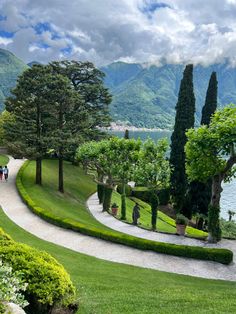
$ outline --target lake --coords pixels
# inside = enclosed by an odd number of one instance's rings
[[[223,191],[221,197],[221,217],[228,219],[228,213],[227,215],[228,210],[235,211],[236,213],[236,179],[234,179],[229,183],[224,183],[223,186]],[[136,138],[134,139],[141,138],[139,139],[144,140],[149,137],[153,139],[153,140],[157,140],[161,138],[166,137],[170,140],[171,132],[172,131],[154,131],[150,132],[144,131],[129,131],[130,138]],[[125,132],[121,131],[111,131],[111,133],[119,137],[123,137]],[[236,214],[233,218],[236,222]]]

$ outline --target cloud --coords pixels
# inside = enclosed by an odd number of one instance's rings
[[[34,60],[42,62],[66,58],[80,60],[90,60],[98,66],[119,60],[124,60],[132,62],[143,62],[160,64],[162,60],[173,63],[183,63],[192,62],[206,65],[227,60],[234,66],[236,62],[236,0],[164,0],[160,1],[154,0],[98,0],[94,1],[80,0],[72,0],[68,1],[60,0],[1,0],[0,6],[0,47],[5,47],[27,62]],[[2,33],[11,34],[9,38]]]

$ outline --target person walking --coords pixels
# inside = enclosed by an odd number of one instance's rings
[[[0,167],[0,181],[2,181],[3,173],[3,169],[1,165]]]
[[[5,180],[6,182],[8,180],[9,170],[7,166],[6,165],[3,169],[3,172]]]
[[[140,208],[138,204],[136,203],[134,207],[133,208],[132,218],[133,220],[133,224],[136,225],[138,224],[138,220],[140,217]]]

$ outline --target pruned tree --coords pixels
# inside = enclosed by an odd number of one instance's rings
[[[170,170],[169,162],[166,157],[168,147],[168,143],[166,139],[161,139],[156,143],[149,138],[143,144],[140,151],[139,155],[139,159],[136,167],[135,168],[135,172],[134,181],[139,185],[147,186],[150,192],[150,197],[149,201],[151,205],[152,215],[151,221],[153,230],[156,230],[157,212],[159,202],[158,201],[158,197],[155,190],[165,188],[169,186]]]
[[[218,242],[221,238],[221,233],[219,221],[220,205],[220,200],[222,189],[222,181],[228,182],[235,176],[236,170],[234,166],[236,162],[236,106],[232,104],[222,109],[217,111],[213,116],[209,126],[202,126],[196,130],[192,129],[187,132],[188,141],[185,148],[186,154],[186,168],[188,176],[191,181],[196,180],[204,182],[211,178],[212,180],[212,190],[211,201],[209,206],[208,219],[209,242]]]

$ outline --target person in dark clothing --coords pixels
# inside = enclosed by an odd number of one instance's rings
[[[0,167],[0,179],[2,182],[3,174],[3,169],[1,165]]]
[[[138,224],[138,220],[140,217],[140,208],[138,204],[136,203],[134,207],[133,208],[132,218],[133,220],[133,224],[136,225]]]

